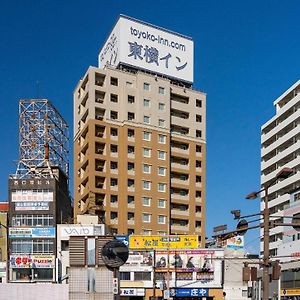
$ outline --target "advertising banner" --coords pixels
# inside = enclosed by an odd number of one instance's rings
[[[52,255],[14,255],[10,256],[10,264],[11,268],[54,268],[55,262],[55,257]]]
[[[132,249],[170,249],[174,248],[179,249],[193,249],[198,248],[198,236],[196,235],[191,236],[185,235],[163,236],[138,236],[131,235],[129,238],[129,248]]]
[[[38,210],[49,210],[49,202],[36,202],[30,201],[32,202],[15,202],[15,210],[18,211]]]
[[[131,18],[125,16],[121,16],[109,36],[99,54],[99,67],[102,68],[107,65],[116,67],[120,64],[131,66],[141,69],[164,75],[191,83],[193,82],[193,64],[194,48],[193,39],[150,24]]]
[[[14,202],[18,202],[22,201],[29,202],[31,201],[36,202],[49,202],[53,201],[53,196],[54,198],[53,192],[46,190],[16,190],[18,191],[13,191],[11,194],[11,201]]]
[[[83,225],[79,224],[81,225],[60,225],[60,234],[61,238],[66,238],[72,236],[100,236],[105,235],[105,226],[104,224],[94,225]]]
[[[55,238],[56,229],[53,227],[40,228],[36,227],[38,228],[9,228],[9,237],[12,238]]]

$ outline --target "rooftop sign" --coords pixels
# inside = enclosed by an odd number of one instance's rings
[[[169,77],[191,83],[193,82],[193,43],[192,39],[155,26],[150,24],[146,23],[124,16],[120,16],[116,24],[104,45],[99,54],[99,67],[103,69],[106,64],[115,67],[121,64],[149,71]]]

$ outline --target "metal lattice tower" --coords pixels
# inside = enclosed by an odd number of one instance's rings
[[[19,100],[19,160],[15,176],[19,178],[38,177],[48,177],[53,175],[51,167],[59,167],[68,177],[68,147],[69,143],[68,132],[68,126],[62,117],[48,99],[31,99],[29,100]]]

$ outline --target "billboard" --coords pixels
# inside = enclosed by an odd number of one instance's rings
[[[54,227],[49,227],[41,228],[37,227],[35,228],[9,228],[9,238],[55,238],[55,235],[56,231]]]
[[[10,258],[10,266],[13,268],[54,268],[55,262],[55,257],[52,255],[11,255]]]
[[[191,249],[198,248],[198,235],[185,235],[163,236],[139,236],[129,235],[129,248],[132,249],[169,249],[173,248],[180,249]]]
[[[104,66],[108,65],[116,67],[120,64],[131,66],[140,69],[146,70],[191,83],[193,82],[193,64],[194,46],[191,38],[184,36],[150,24],[125,16],[121,15],[104,45],[100,51],[98,60],[100,68],[104,68]]]

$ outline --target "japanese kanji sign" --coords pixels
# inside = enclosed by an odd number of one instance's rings
[[[106,65],[116,67],[120,64],[126,65],[164,75],[191,83],[193,82],[193,43],[192,39],[176,33],[124,16],[120,16],[118,21],[99,54],[99,67],[102,68]]]

